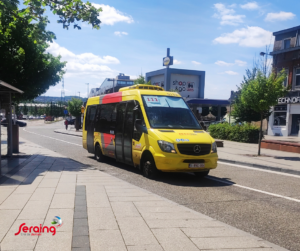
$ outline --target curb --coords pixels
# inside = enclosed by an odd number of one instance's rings
[[[268,170],[280,172],[287,173],[291,174],[298,175],[300,176],[300,171],[289,169],[280,168],[276,167],[268,166],[261,165],[248,163],[246,162],[236,161],[224,159],[219,158],[218,160],[222,162],[230,163],[233,164],[237,164],[251,167],[255,168]]]
[[[55,130],[54,131],[55,133],[59,133],[68,135],[78,137],[82,137],[82,135],[69,134],[69,133],[59,131]]]

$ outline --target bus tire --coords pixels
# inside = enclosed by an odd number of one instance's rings
[[[104,162],[105,158],[105,156],[103,155],[99,144],[98,143],[95,147],[95,159],[99,162]]]
[[[196,177],[201,179],[206,177],[209,173],[209,170],[201,172],[196,172],[194,173]]]
[[[155,179],[158,175],[158,171],[155,164],[154,158],[149,154],[147,154],[144,158],[143,162],[142,171],[144,177],[151,179]]]

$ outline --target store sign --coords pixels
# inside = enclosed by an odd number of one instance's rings
[[[172,74],[171,74],[170,89],[177,91],[182,97],[197,98],[198,98],[199,94],[199,76],[195,75]]]
[[[166,56],[168,57],[164,57],[163,60],[163,66],[166,66],[173,65],[173,57],[171,56]]]
[[[300,97],[290,97],[292,98],[288,97],[282,97],[284,98],[279,98],[278,100],[278,104],[282,104],[295,103],[300,103]]]

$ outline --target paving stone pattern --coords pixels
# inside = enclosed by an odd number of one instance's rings
[[[119,251],[126,250],[132,251],[147,250],[157,251],[162,250],[170,251],[185,250],[251,250],[285,250],[268,242],[161,197],[100,171],[92,166],[85,166],[61,155],[26,141],[26,151],[30,154],[35,154],[16,172],[8,176],[0,182],[0,243],[1,251],[16,250],[96,250],[115,250]],[[19,231],[19,227],[23,222],[28,226],[51,226],[51,221],[56,216],[62,217],[63,225],[57,228],[55,236],[50,233],[43,233],[39,235],[14,235]]]

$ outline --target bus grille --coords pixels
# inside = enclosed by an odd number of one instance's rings
[[[180,153],[186,155],[192,155],[196,156],[205,155],[209,154],[211,150],[211,144],[177,144],[177,147]]]

